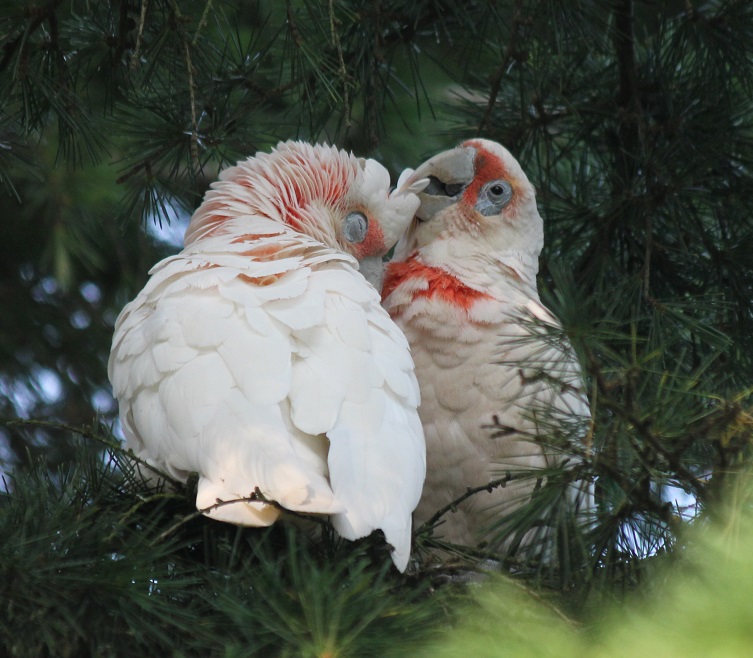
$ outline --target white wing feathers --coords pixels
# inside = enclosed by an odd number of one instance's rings
[[[416,413],[419,393],[406,340],[380,305],[379,294],[358,274],[356,260],[266,219],[245,217],[225,222],[228,232],[198,238],[183,252],[156,265],[144,290],[124,309],[116,325],[109,370],[129,446],[154,465],[183,480],[190,471],[200,475],[196,507],[219,519],[246,525],[270,525],[280,513],[275,507],[258,502],[217,503],[251,496],[255,488],[287,509],[333,515],[333,523],[342,536],[353,540],[381,527],[394,550],[393,559],[404,570],[410,550],[411,513],[419,499],[425,471],[423,434]]]

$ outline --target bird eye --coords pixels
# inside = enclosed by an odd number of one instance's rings
[[[364,213],[356,211],[347,214],[343,221],[342,230],[344,238],[351,243],[360,243],[365,239],[368,229],[368,219]]]
[[[510,186],[506,181],[502,181],[492,183],[488,189],[489,196],[493,199],[495,198],[500,198],[506,195],[511,195],[512,191]]]
[[[482,187],[479,193],[476,208],[478,212],[485,216],[491,216],[499,214],[504,207],[509,203],[512,198],[513,194],[512,186],[506,180],[496,180],[488,183]]]

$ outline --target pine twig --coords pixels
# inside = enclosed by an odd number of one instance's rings
[[[121,516],[118,522],[119,527],[125,526],[129,519],[133,517],[142,507],[150,503],[160,500],[174,500],[184,498],[177,493],[165,492],[164,491],[149,496],[141,497],[138,502],[131,506],[126,513]],[[116,535],[117,529],[117,525],[106,538],[106,541],[111,541]]]
[[[140,47],[144,29],[148,4],[148,0],[142,0],[139,24],[137,34],[135,46],[131,59],[131,68],[136,68],[140,51]]]
[[[510,37],[503,54],[502,61],[499,66],[492,79],[491,89],[485,112],[477,131],[477,135],[481,134],[490,121],[493,109],[500,90],[502,80],[506,72],[511,61],[516,53],[519,38],[520,26],[523,22],[522,15],[522,0],[516,0],[514,11]]]
[[[173,0],[172,7],[176,20],[177,30],[183,43],[188,81],[191,121],[191,128],[189,149],[192,163],[194,167],[194,172],[197,176],[200,170],[200,165],[198,151],[198,124],[197,120],[194,71],[190,49],[192,44],[186,32],[185,27],[182,22],[183,16],[176,0]]]
[[[192,45],[196,45],[198,39],[201,31],[206,24],[207,23],[208,15],[213,3],[213,0],[207,0],[205,7],[193,37]]]
[[[0,63],[0,72],[2,72],[8,65],[16,49],[21,46],[20,56],[23,52],[25,46],[28,42],[30,36],[47,20],[49,21],[63,0],[51,0],[44,8],[35,10],[28,9],[26,14],[32,18],[27,25],[25,30],[12,41],[3,45],[3,49],[5,53]]]
[[[200,166],[198,150],[198,129],[195,92],[195,83],[193,73],[193,68],[189,45],[188,41],[184,41],[184,45],[188,78],[191,118],[191,134],[190,149],[191,157],[194,167],[194,171],[198,174],[200,170]]]
[[[490,493],[495,489],[499,487],[504,487],[508,483],[517,479],[523,479],[527,474],[515,474],[508,472],[504,477],[489,481],[488,483],[475,487],[467,487],[466,492],[443,507],[436,512],[413,533],[418,535],[424,530],[433,527],[439,520],[443,516],[448,512],[455,510],[457,506],[469,498],[478,493],[486,491]]]
[[[666,459],[671,468],[693,486],[698,496],[702,498],[705,487],[703,483],[681,463],[677,454],[665,448],[650,428],[650,421],[643,420],[634,415],[630,410],[624,408],[608,399],[603,399],[601,403],[603,407],[629,423],[652,449]]]
[[[17,418],[13,419],[0,421],[0,425],[8,427],[21,427],[26,426],[65,431],[76,434],[84,438],[93,440],[111,449],[119,451],[123,449],[119,443],[106,439],[95,433],[93,427],[76,427],[64,423],[34,419],[25,419]]]
[[[333,44],[336,48],[338,56],[339,68],[339,72],[343,85],[343,97],[346,114],[345,125],[346,131],[350,129],[351,125],[350,103],[349,96],[349,78],[343,55],[342,45],[336,29],[336,22],[334,10],[334,0],[329,0],[330,35]]]
[[[28,426],[69,432],[100,444],[112,452],[125,454],[140,466],[144,467],[160,478],[175,484],[181,484],[176,479],[135,455],[131,450],[126,450],[123,445],[116,441],[107,439],[96,433],[93,427],[76,427],[60,422],[31,419],[18,419],[0,421],[0,425],[8,427],[15,427]]]
[[[303,41],[295,19],[295,13],[293,9],[291,0],[286,0],[286,14],[289,32],[296,46],[300,48]]]
[[[286,508],[276,501],[270,499],[263,494],[257,485],[251,495],[228,500],[222,500],[218,499],[213,505],[198,509],[182,518],[163,532],[154,540],[153,544],[163,541],[183,526],[200,517],[213,511],[232,504],[241,503],[249,503],[260,502],[271,506],[280,511],[297,518],[315,522],[323,526],[326,526],[326,521],[318,516],[303,514],[290,510]]]
[[[169,145],[165,145],[152,154],[151,158],[146,159],[133,165],[129,170],[124,173],[115,180],[115,184],[118,185],[123,184],[136,175],[142,170],[146,170],[147,179],[151,181],[152,175],[151,165],[164,155],[171,148]]]

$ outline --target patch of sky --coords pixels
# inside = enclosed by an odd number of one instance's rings
[[[92,394],[90,400],[93,408],[97,410],[99,413],[106,414],[114,412],[117,407],[116,403],[110,391],[103,388],[95,390]]]
[[[661,499],[672,504],[674,513],[678,515],[685,521],[691,520],[697,516],[700,510],[697,497],[681,488],[673,485],[663,485]]]
[[[72,326],[77,329],[85,329],[89,327],[91,323],[91,318],[89,314],[82,310],[75,310],[71,315],[69,319]]]
[[[185,231],[191,216],[177,204],[167,206],[167,218],[160,218],[152,217],[147,222],[147,233],[158,241],[176,248],[182,248]]]
[[[33,374],[33,381],[35,390],[39,398],[47,404],[52,404],[58,402],[62,396],[63,390],[62,383],[58,374],[49,369],[43,368],[38,368]]]
[[[82,298],[91,304],[96,305],[102,300],[102,292],[98,285],[88,281],[83,283],[79,287],[79,292]]]

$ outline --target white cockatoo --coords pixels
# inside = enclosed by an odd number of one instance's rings
[[[389,173],[382,165],[327,146],[288,141],[224,170],[190,220],[181,252],[153,266],[148,283],[117,319],[108,370],[128,446],[144,461],[180,480],[198,472],[197,507],[211,518],[247,526],[269,526],[279,517],[280,507],[298,512],[328,515],[340,536],[354,540],[381,528],[392,549],[394,564],[404,571],[410,554],[411,514],[419,499],[425,473],[425,443],[417,412],[419,393],[406,340],[381,306],[379,294],[358,269],[379,278],[382,257],[408,226],[420,202],[410,185],[390,193]],[[257,489],[271,504],[252,499]]]
[[[397,246],[395,258],[387,266],[382,303],[409,340],[421,391],[420,413],[427,445],[427,479],[413,522],[420,524],[473,489],[515,471],[544,469],[565,457],[544,445],[561,420],[563,431],[589,419],[589,409],[577,361],[567,340],[549,330],[560,325],[539,300],[536,279],[539,255],[543,245],[543,223],[536,206],[534,189],[514,157],[500,144],[477,138],[427,160],[413,174],[406,184],[426,178],[431,182],[419,195],[421,204],[413,224]],[[443,517],[435,535],[455,544],[473,545],[481,541],[495,542],[487,530],[531,496],[536,479],[514,480],[504,486],[472,495]],[[575,483],[571,493],[583,490],[581,508],[588,506],[588,487]]]

